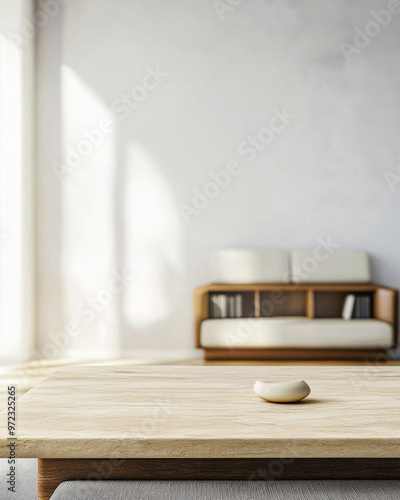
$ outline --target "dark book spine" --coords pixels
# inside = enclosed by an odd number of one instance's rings
[[[366,299],[366,315],[367,319],[370,319],[372,315],[371,298],[371,296],[367,296]]]
[[[360,301],[361,297],[360,296],[356,296],[355,302],[354,313],[354,319],[360,319]]]

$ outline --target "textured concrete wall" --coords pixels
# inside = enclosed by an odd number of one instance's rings
[[[73,0],[66,5],[63,15],[39,32],[39,80],[47,84],[39,89],[40,112],[38,118],[40,215],[42,219],[38,264],[40,301],[39,330],[45,342],[50,332],[65,328],[66,321],[77,317],[83,333],[75,347],[95,346],[106,349],[115,347],[114,331],[120,331],[120,342],[125,349],[191,348],[192,344],[192,289],[210,279],[209,258],[213,250],[230,246],[251,246],[263,248],[314,248],[320,238],[330,238],[344,249],[366,249],[373,255],[373,274],[376,281],[397,287],[400,280],[400,239],[398,234],[400,141],[400,9],[397,2],[326,0],[319,2],[300,0],[187,1]],[[135,277],[99,312],[86,299],[106,287],[112,272],[125,270]],[[91,151],[86,155],[82,142],[104,119],[111,120],[101,139],[94,133]]]

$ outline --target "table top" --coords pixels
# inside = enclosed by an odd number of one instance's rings
[[[400,457],[400,368],[367,366],[218,366],[74,367],[61,369],[27,393],[18,401],[17,456],[23,458],[255,458],[269,457],[338,458],[377,457],[381,458]],[[255,380],[283,382],[305,379],[311,387],[311,396],[298,404],[272,404],[259,399],[251,390]],[[4,411],[1,416],[0,439],[0,457],[8,457],[6,416]]]

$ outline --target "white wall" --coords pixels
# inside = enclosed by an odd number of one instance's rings
[[[113,271],[127,269],[134,277],[108,308],[83,329],[88,341],[77,346],[87,348],[100,345],[105,349],[181,349],[193,346],[192,289],[210,280],[209,259],[213,250],[234,245],[286,249],[315,247],[318,239],[330,236],[343,248],[367,249],[373,256],[373,280],[397,287],[400,279],[400,239],[398,233],[400,183],[390,190],[384,173],[397,173],[400,160],[400,14],[393,14],[389,24],[365,47],[347,61],[340,46],[342,42],[354,44],[355,27],[362,28],[373,19],[371,12],[387,8],[389,1],[245,0],[219,18],[212,0],[136,0],[71,0],[60,15],[39,32],[38,159],[39,244],[38,253],[39,332],[44,343],[51,332],[63,329],[78,305],[105,283]],[[67,145],[75,148],[85,138],[82,131],[95,129],[103,118],[113,118],[115,129],[71,172],[56,178],[53,161],[66,162]],[[208,205],[186,221],[182,214],[182,205],[193,205],[194,189],[203,190],[213,173],[223,170],[231,160],[238,162],[240,172]],[[278,109],[295,116],[251,162],[249,154],[239,154],[239,145],[268,125]],[[158,68],[167,75],[126,117],[116,100],[144,81],[148,68]]]

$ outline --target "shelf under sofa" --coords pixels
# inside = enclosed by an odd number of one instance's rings
[[[376,363],[383,362],[387,359],[387,351],[384,349],[286,349],[264,349],[260,348],[248,349],[238,348],[238,349],[208,348],[204,348],[204,356],[206,360],[213,361],[231,360],[256,361],[274,360],[279,361],[302,361],[313,360],[324,361],[347,360],[347,361],[372,360]]]

